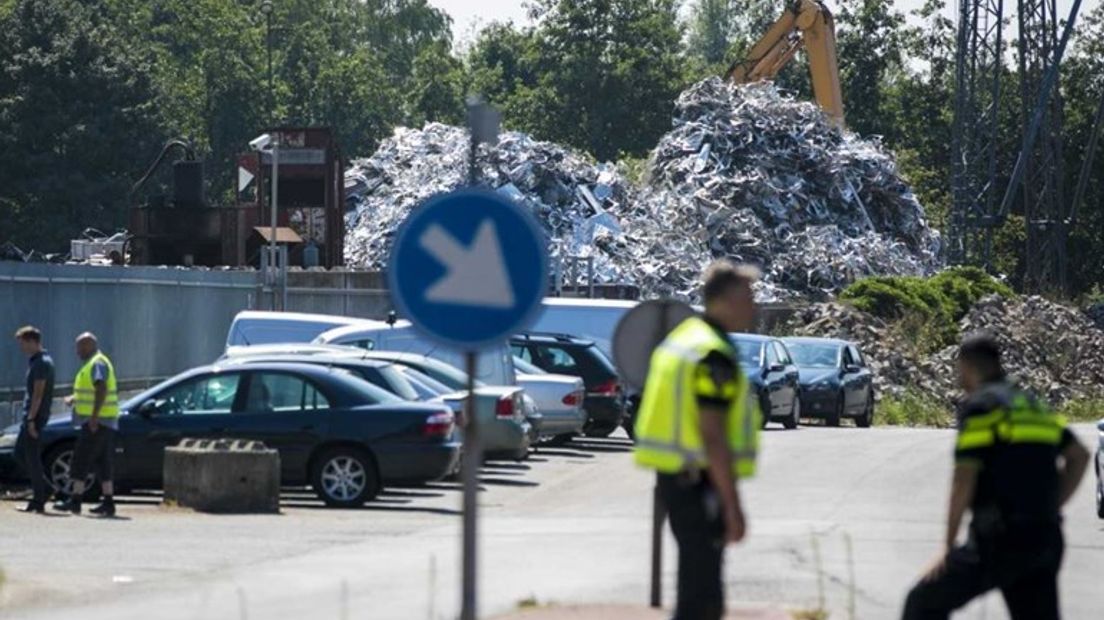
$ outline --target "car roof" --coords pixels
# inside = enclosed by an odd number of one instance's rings
[[[640,303],[639,301],[596,299],[590,298],[564,298],[552,297],[543,299],[542,305],[553,307],[582,307],[601,308],[630,309],[635,307]]]
[[[221,359],[256,356],[296,355],[301,356],[315,355],[315,354],[350,357],[358,353],[364,353],[363,349],[346,345],[302,343],[284,343],[280,344],[246,345],[237,345],[228,347]]]
[[[249,370],[253,372],[269,370],[274,371],[291,371],[315,377],[320,377],[337,374],[327,367],[317,364],[294,362],[272,361],[249,363]],[[200,374],[204,372],[223,372],[231,369],[241,370],[245,364],[235,363],[217,363],[192,369],[191,374]]]
[[[782,339],[785,343],[806,344],[829,344],[839,346],[853,345],[853,343],[844,340],[832,338],[804,337],[787,337]]]
[[[529,341],[547,343],[553,343],[570,344],[582,346],[591,346],[596,343],[592,340],[578,337],[567,334],[548,332],[524,332],[511,337],[511,341]]]
[[[347,336],[355,336],[365,334],[373,334],[381,331],[405,329],[412,327],[412,324],[406,320],[399,320],[393,325],[383,322],[373,321],[372,324],[353,324],[336,327],[325,332],[319,335],[316,340],[323,339],[328,342]]]
[[[744,333],[738,332],[734,332],[729,334],[730,337],[739,341],[760,343],[778,339],[774,337],[766,335]]]
[[[363,366],[376,368],[394,366],[393,362],[346,355],[331,355],[327,354],[309,355],[285,355],[273,354],[271,355],[244,356],[228,359],[224,364],[249,364],[251,368],[266,363],[290,363],[297,364],[330,365]]]
[[[331,323],[335,325],[347,325],[357,323],[385,323],[368,319],[337,315],[305,313],[274,311],[245,310],[235,314],[235,320],[260,320],[265,319],[274,320],[314,322],[321,323]]]

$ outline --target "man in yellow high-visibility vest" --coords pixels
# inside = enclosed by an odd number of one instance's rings
[[[757,408],[749,405],[747,380],[740,368],[736,349],[729,337],[730,332],[748,331],[754,326],[755,306],[751,287],[758,275],[756,268],[720,261],[708,267],[703,277],[704,316],[689,318],[673,330],[653,353],[635,429],[635,461],[640,465],[657,471],[657,487],[679,547],[678,592],[675,620],[719,620],[725,612],[721,574],[725,543],[741,541],[745,537],[746,523],[737,486],[738,479],[754,475],[759,425]]]
[[[103,503],[90,511],[94,514],[107,517],[115,516],[113,496],[113,463],[119,412],[116,377],[111,360],[99,350],[98,342],[94,334],[87,332],[77,337],[76,344],[77,353],[83,363],[74,380],[73,395],[66,399],[66,404],[73,406],[73,422],[80,430],[71,463],[70,474],[72,485],[69,499],[55,506],[55,509],[76,514],[81,513],[81,501],[86,489],[86,476],[94,473],[101,483]]]

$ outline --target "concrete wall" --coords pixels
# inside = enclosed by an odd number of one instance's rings
[[[211,362],[222,352],[231,320],[238,311],[250,308],[257,294],[255,272],[208,271],[150,267],[100,267],[0,262],[0,404],[0,423],[11,422],[22,398],[26,362],[11,336],[21,325],[31,324],[40,328],[57,365],[58,385],[70,385],[79,365],[72,345],[76,336],[85,330],[96,333],[105,352],[112,358],[123,387],[139,388],[193,366]]]

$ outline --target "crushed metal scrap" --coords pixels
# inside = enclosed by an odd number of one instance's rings
[[[649,161],[643,187],[634,187],[611,164],[596,164],[577,152],[518,133],[504,133],[495,146],[480,148],[479,181],[532,209],[547,229],[553,256],[593,257],[599,282],[636,284],[646,296],[673,295],[694,300],[701,268],[716,257],[730,257],[762,266],[765,276],[756,293],[763,302],[799,297],[826,298],[863,275],[924,275],[939,267],[939,235],[925,222],[920,204],[897,172],[893,158],[879,144],[834,128],[815,104],[796,101],[767,83],[737,87],[713,78],[689,88],[677,101],[673,130],[661,138]],[[356,161],[345,177],[350,204],[345,255],[353,266],[382,268],[395,229],[415,205],[434,194],[460,187],[466,179],[468,142],[466,130],[431,123],[421,130],[400,128],[368,159]]]

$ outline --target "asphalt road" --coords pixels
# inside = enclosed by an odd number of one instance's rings
[[[7,579],[0,592],[0,617],[46,619],[252,619],[455,618],[459,603],[460,493],[456,484],[440,483],[421,488],[393,490],[363,510],[323,510],[309,494],[286,494],[280,516],[213,516],[160,508],[157,495],[126,498],[118,520],[26,516],[12,511],[16,504],[0,505],[0,566]],[[951,433],[939,430],[802,428],[765,433],[760,477],[745,486],[751,540],[729,550],[726,577],[729,600],[747,607],[816,608],[822,583],[826,606],[836,618],[876,618],[897,618],[905,592],[936,551],[941,538],[950,470]],[[545,603],[636,603],[647,601],[651,476],[633,467],[626,440],[611,439],[540,451],[527,463],[492,463],[484,470],[481,503],[481,610],[484,617],[512,610],[522,601]],[[1098,582],[1104,571],[1104,522],[1094,517],[1092,484],[1087,479],[1067,512],[1068,549],[1061,584],[1066,619],[1100,618],[1104,597]],[[955,617],[997,620],[1008,617],[998,595],[992,594]],[[673,596],[674,542],[667,536],[665,594],[668,604]],[[1084,441],[1095,443],[1095,427],[1077,428]]]

